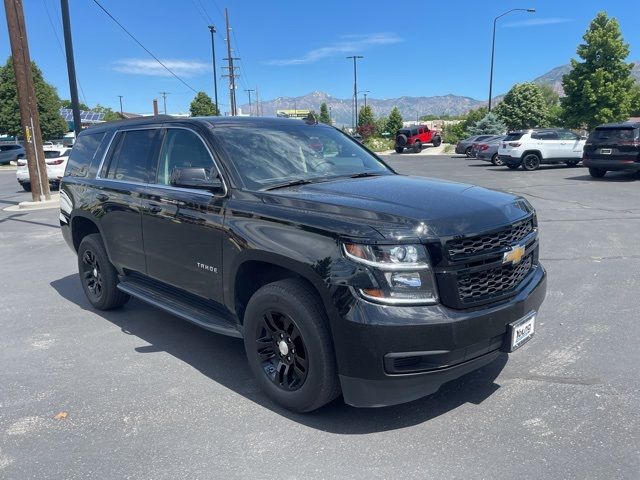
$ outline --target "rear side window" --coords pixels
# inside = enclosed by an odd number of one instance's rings
[[[513,133],[509,133],[504,139],[505,142],[516,141],[521,139],[524,134],[521,132],[517,132]]]
[[[122,181],[127,181],[140,182],[144,183],[148,181],[148,166],[157,145],[155,141],[158,133],[158,129],[145,129],[141,130],[131,130],[118,133],[114,141],[115,146],[108,166],[102,177]]]
[[[558,140],[559,138],[557,132],[549,131],[545,131],[547,132],[536,132],[532,133],[531,137],[532,139],[541,140]]]
[[[590,141],[595,142],[632,142],[638,138],[638,129],[630,128],[597,128],[590,134]]]
[[[564,130],[558,132],[559,139],[564,140],[572,140],[574,141],[579,139],[580,137],[574,133],[570,131]]]
[[[87,177],[92,165],[96,163],[96,153],[105,135],[104,131],[99,133],[80,135],[74,145],[71,151],[66,169],[65,176],[80,177]]]

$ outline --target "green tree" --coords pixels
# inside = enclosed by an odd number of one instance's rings
[[[33,61],[31,66],[40,121],[41,132],[44,139],[60,138],[69,130],[67,124],[59,112],[62,104],[55,88],[44,80],[41,71]],[[0,133],[12,135],[23,135],[21,127],[15,76],[11,57],[9,58],[4,67],[0,67]]]
[[[600,12],[591,23],[583,38],[585,42],[577,47],[577,54],[583,61],[571,60],[572,70],[563,77],[563,87],[566,96],[562,99],[563,111],[566,126],[575,128],[584,127],[591,129],[599,124],[624,120],[628,118],[631,108],[631,92],[634,82],[631,73],[633,65],[624,61],[629,56],[629,46],[623,40],[618,21],[608,17],[605,12]]]
[[[360,126],[369,125],[373,125],[375,122],[372,107],[368,105],[361,107],[358,118],[358,125]]]
[[[387,133],[389,137],[391,133],[387,131],[388,124],[388,120],[389,120],[388,116],[381,116],[375,120],[375,135],[378,136],[382,136],[386,133]]]
[[[548,108],[541,88],[536,84],[529,82],[514,85],[506,95],[503,100],[494,110],[497,115],[506,125],[511,130],[523,129],[537,127],[543,127],[548,125]]]
[[[469,135],[481,135],[485,134],[498,135],[506,132],[507,128],[506,126],[498,117],[494,112],[489,112],[484,118],[475,123],[469,130]]]
[[[635,84],[632,89],[631,94],[631,108],[630,115],[636,117],[640,116],[640,84]]]
[[[332,124],[328,108],[326,103],[322,103],[320,107],[320,109],[319,122],[330,125]]]
[[[115,112],[109,107],[104,106],[97,104],[90,110],[95,112],[104,113],[105,115],[103,119],[106,122],[121,120],[122,118],[119,113]]]
[[[396,131],[403,127],[403,119],[398,108],[394,106],[389,116],[387,124],[386,129],[391,135],[395,135]]]
[[[485,117],[488,112],[488,108],[483,106],[476,109],[470,110],[463,119],[462,123],[464,128],[465,133],[468,137],[468,130],[479,121]]]
[[[462,139],[468,136],[465,127],[465,123],[462,121],[456,123],[446,124],[443,128],[443,136],[442,138],[444,143],[455,144]]]
[[[190,105],[190,110],[191,116],[215,116],[219,115],[219,111],[217,107],[214,103],[209,95],[202,91],[199,91],[194,98]]]
[[[71,109],[72,105],[71,100],[66,99],[62,99],[61,102],[61,107],[64,108]],[[85,104],[81,102],[79,102],[79,107],[81,111],[87,111],[91,109]]]

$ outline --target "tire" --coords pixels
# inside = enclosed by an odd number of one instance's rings
[[[413,153],[420,153],[422,150],[422,145],[420,141],[418,140],[416,140],[413,146]]]
[[[524,170],[529,171],[533,171],[538,169],[540,165],[541,161],[540,156],[534,153],[529,153],[524,156],[522,160],[522,166]]]
[[[403,147],[407,144],[408,139],[406,135],[402,134],[396,136],[396,145]]]
[[[130,296],[117,289],[118,279],[117,272],[109,261],[100,234],[91,234],[83,238],[78,249],[78,269],[83,289],[88,300],[98,310],[108,310],[122,306],[129,300]]]
[[[403,147],[395,147],[395,149],[396,153],[400,154],[403,153],[404,149]]]
[[[521,165],[511,164],[507,163],[506,165],[509,169],[513,170],[517,170],[520,166]]]
[[[607,171],[603,169],[591,167],[589,169],[589,174],[594,178],[602,178],[606,175]]]
[[[432,143],[434,147],[438,147],[441,145],[442,141],[441,137],[440,136],[436,136],[432,139]]]
[[[496,166],[502,166],[504,165],[504,161],[501,159],[500,159],[498,154],[497,153],[492,156],[491,163]]]
[[[580,161],[579,160],[577,161],[569,161],[565,162],[568,167],[576,167]]]
[[[21,185],[24,191],[29,192],[31,191],[31,187],[30,183],[21,183]]]
[[[294,279],[286,279],[262,286],[251,298],[247,306],[244,323],[244,343],[249,365],[259,385],[269,398],[288,409],[297,412],[308,412],[319,408],[337,397],[340,393],[336,362],[328,322],[324,308],[317,296],[301,281]]]
[[[471,153],[472,147],[470,146],[465,149],[465,155],[470,158],[471,158]]]

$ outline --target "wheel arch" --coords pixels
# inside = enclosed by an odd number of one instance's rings
[[[528,149],[523,152],[520,158],[522,161],[526,155],[533,153],[537,155],[540,159],[540,160],[542,163],[545,159],[540,150],[536,149]]]

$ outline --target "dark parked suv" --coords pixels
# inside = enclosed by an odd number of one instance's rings
[[[538,259],[538,228],[534,208],[522,197],[473,186],[400,175],[357,142],[331,126],[298,120],[228,117],[178,119],[160,116],[98,125],[81,132],[72,151],[61,187],[61,229],[68,244],[77,254],[81,285],[93,307],[104,310],[122,306],[132,296],[212,331],[243,338],[249,365],[263,391],[275,401],[294,411],[313,411],[341,394],[350,405],[372,407],[406,402],[434,392],[444,383],[491,362],[503,351],[513,351],[532,337],[537,313],[546,293],[546,274]]]
[[[633,171],[640,172],[640,122],[625,122],[627,123],[608,124],[597,127],[590,134],[584,147],[582,163],[589,168],[590,175],[596,178],[604,177],[607,171]]]

